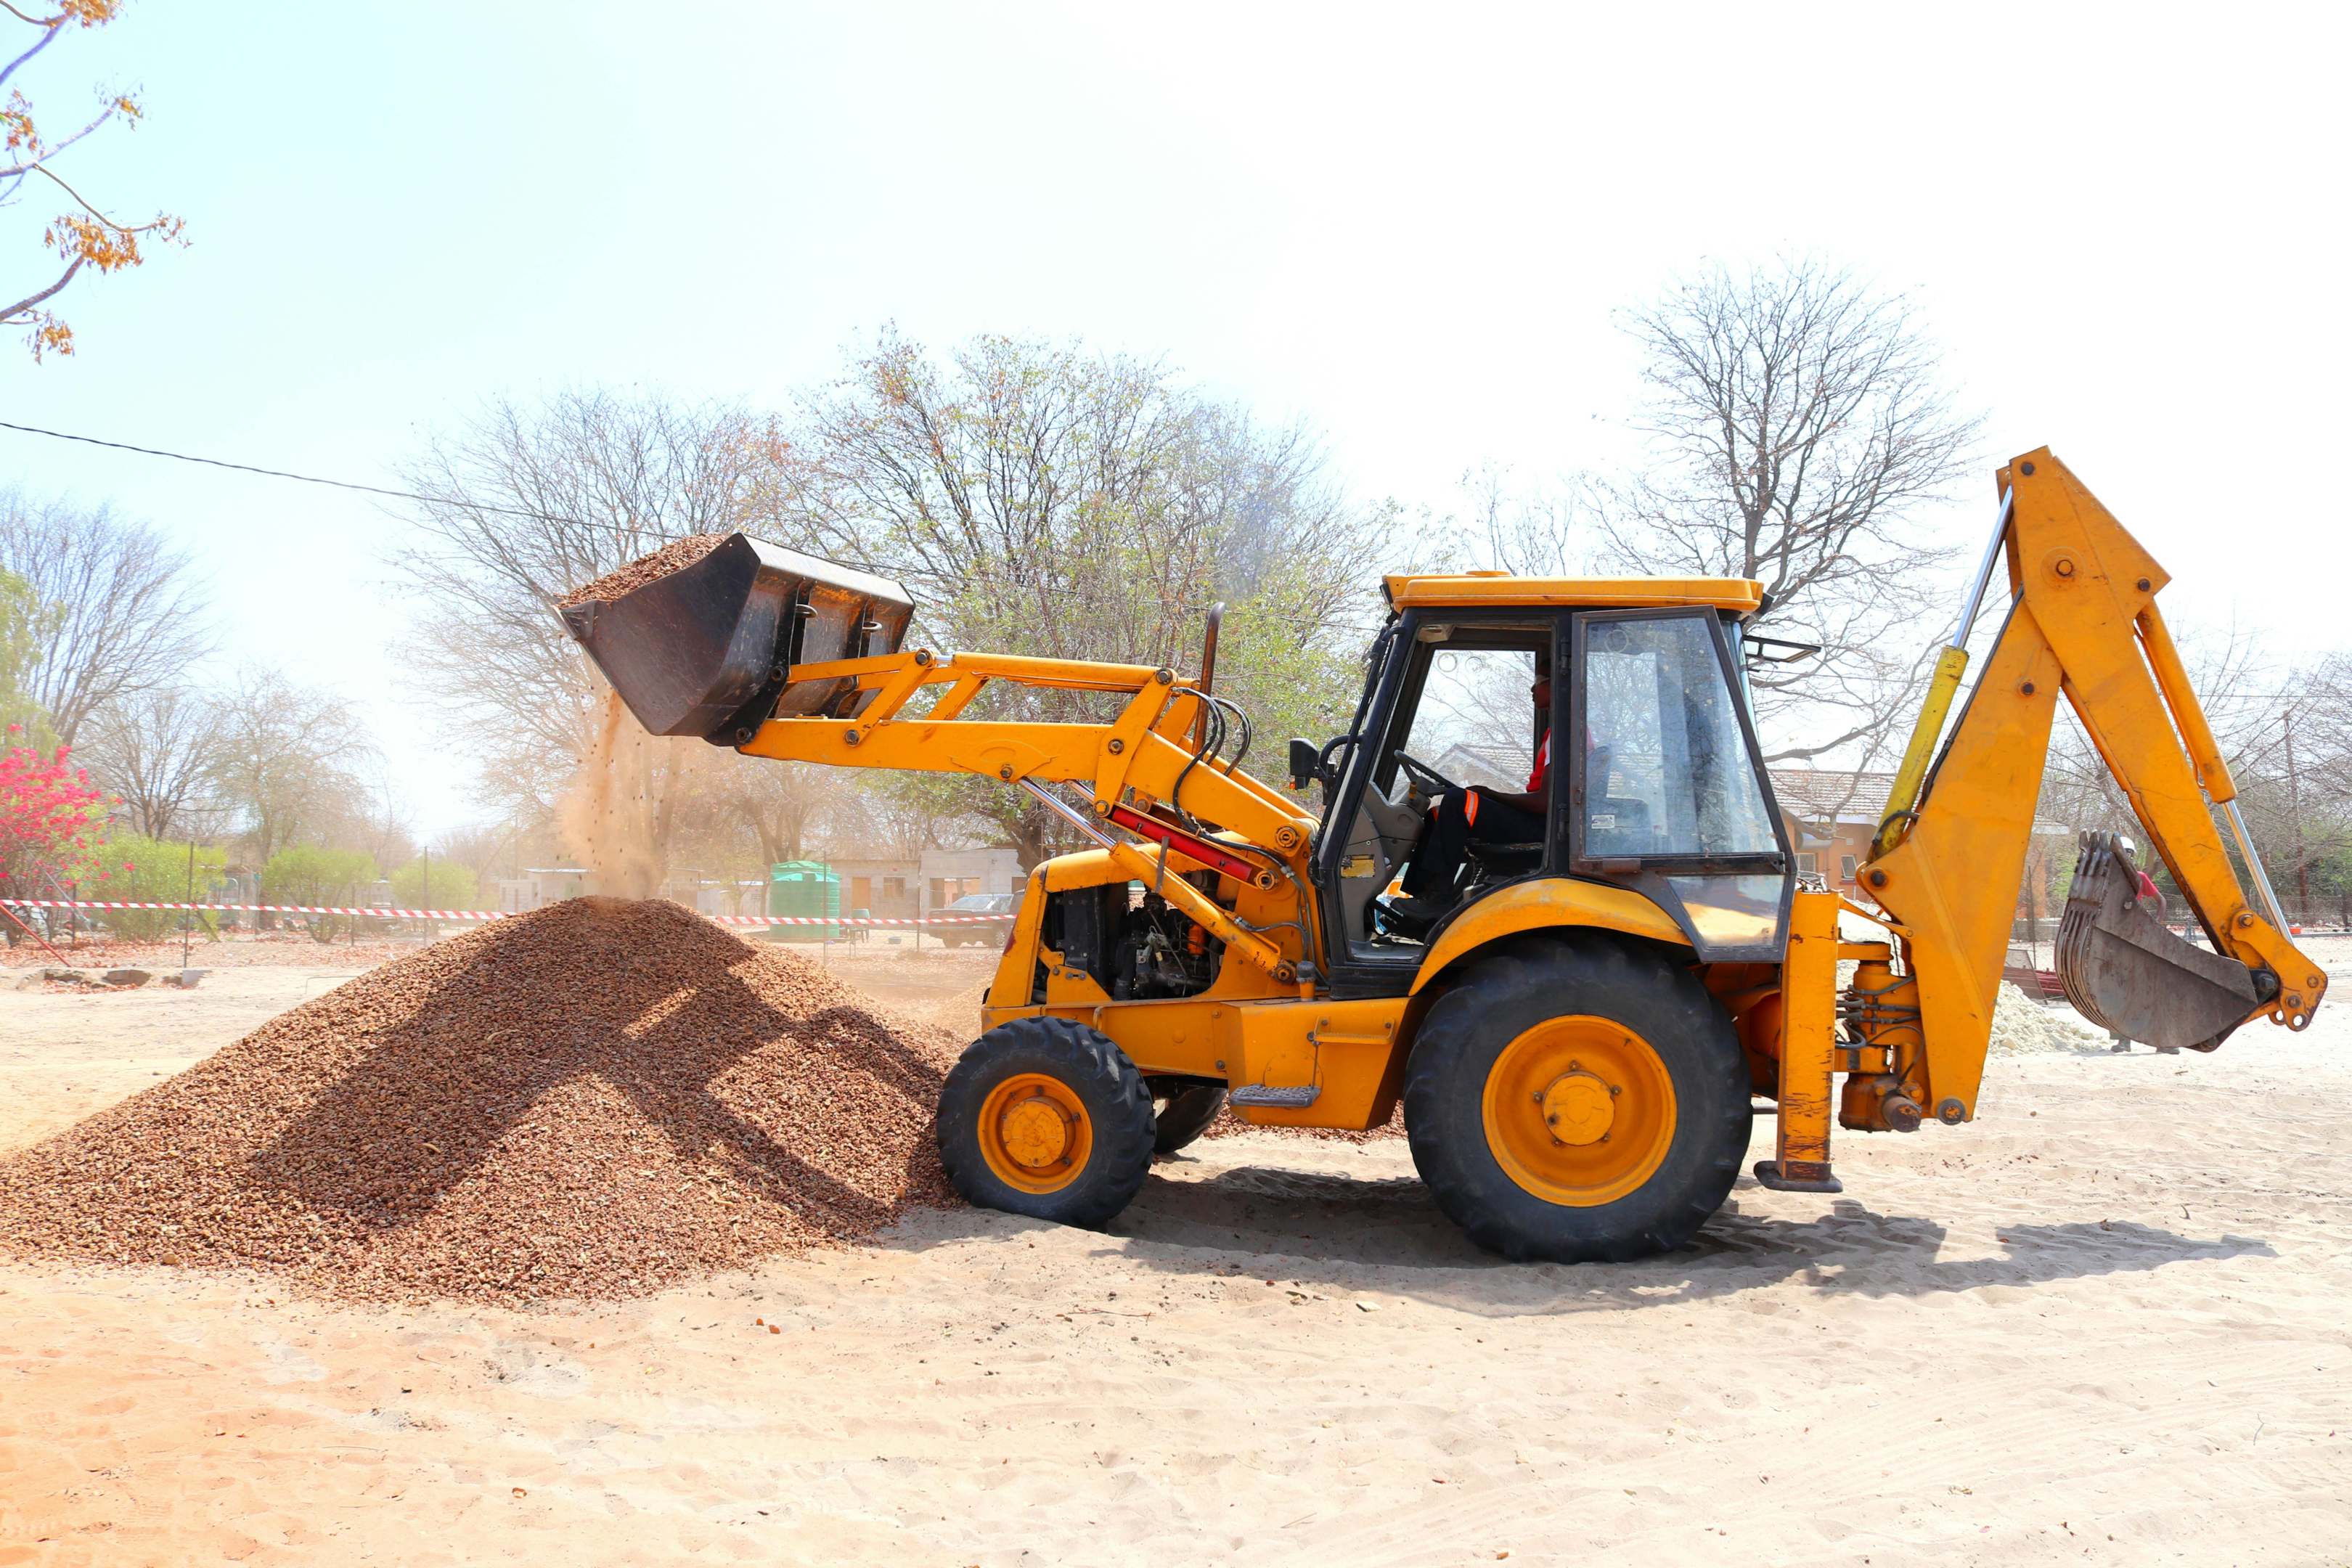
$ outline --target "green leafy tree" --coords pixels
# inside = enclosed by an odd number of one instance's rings
[[[191,883],[189,846],[118,831],[110,840],[109,861],[116,868],[102,899],[137,902],[185,902]],[[135,942],[155,941],[182,929],[183,912],[173,910],[106,910],[104,923],[118,935]],[[201,900],[226,873],[226,850],[198,847],[194,849],[193,883],[195,899]],[[217,915],[198,914],[195,926],[210,940],[217,940]]]
[[[352,906],[379,878],[374,859],[362,851],[331,849],[311,845],[299,845],[281,849],[269,858],[263,870],[263,884],[268,903]],[[316,941],[327,943],[351,929],[352,916],[315,915],[309,917],[309,929]]]
[[[2338,832],[2312,859],[2307,869],[2313,896],[2312,917],[2332,912],[2346,930],[2352,931],[2352,833]]]
[[[472,869],[436,857],[429,862],[429,885],[425,861],[415,861],[394,870],[389,879],[394,900],[400,907],[450,910],[478,909],[478,881]]]
[[[0,722],[15,727],[11,738],[22,743],[52,750],[58,742],[47,715],[34,694],[32,675],[49,629],[37,596],[24,576],[0,567]]]

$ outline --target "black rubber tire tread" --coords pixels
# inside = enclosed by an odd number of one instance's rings
[[[1403,1101],[1409,1147],[1417,1168],[1441,1209],[1478,1245],[1517,1261],[1629,1261],[1663,1253],[1686,1243],[1721,1205],[1741,1172],[1754,1120],[1746,1060],[1731,1020],[1688,968],[1644,942],[1590,932],[1525,942],[1474,962],[1423,1020],[1409,1062]],[[1676,1091],[1676,1129],[1665,1158],[1644,1184],[1612,1203],[1586,1208],[1551,1203],[1522,1188],[1498,1163],[1486,1141],[1482,1110],[1486,1079],[1505,1047],[1527,1029],[1552,1016],[1587,1014],[1621,1022],[1656,1050]]]
[[[1158,1113],[1154,1149],[1160,1154],[1173,1154],[1200,1138],[1214,1121],[1226,1104],[1227,1090],[1223,1086],[1196,1085],[1177,1092]]]
[[[1118,1215],[1139,1192],[1149,1171],[1157,1128],[1152,1099],[1134,1064],[1110,1039],[1085,1024],[1064,1018],[1034,1016],[1013,1019],[989,1030],[964,1051],[942,1085],[936,1116],[940,1151],[948,1175],[959,1194],[976,1205],[1077,1226],[1097,1227]],[[1052,1193],[1028,1193],[1003,1181],[991,1168],[980,1147],[978,1121],[991,1091],[1007,1078],[1024,1073],[1048,1074],[1072,1089],[1085,1107],[1091,1125],[1092,1143],[1087,1165],[1074,1181]]]

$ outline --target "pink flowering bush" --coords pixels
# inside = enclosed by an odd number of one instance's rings
[[[0,757],[0,894],[19,898],[58,897],[67,882],[104,883],[111,879],[116,864],[104,832],[111,801],[91,785],[84,771],[69,763],[69,747],[60,745],[50,754],[21,742],[22,725],[8,725],[10,746]]]

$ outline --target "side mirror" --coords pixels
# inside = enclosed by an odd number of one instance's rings
[[[1319,749],[1311,742],[1302,738],[1293,738],[1288,744],[1288,766],[1294,792],[1305,792],[1319,776]]]

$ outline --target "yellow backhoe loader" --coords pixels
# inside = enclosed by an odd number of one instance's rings
[[[1743,659],[1781,651],[1744,631],[1762,602],[1752,580],[1393,576],[1354,721],[1326,745],[1293,742],[1289,792],[1242,770],[1247,722],[1203,672],[900,647],[913,605],[897,584],[737,535],[678,573],[562,611],[568,626],[646,727],[779,760],[970,773],[1033,794],[1092,847],[1037,865],[992,984],[982,1034],[945,1080],[937,1132],[950,1177],[972,1203],[1081,1226],[1106,1223],[1136,1195],[1153,1156],[1196,1138],[1225,1104],[1254,1124],[1372,1129],[1402,1103],[1411,1154],[1439,1205],[1479,1244],[1516,1259],[1633,1259],[1685,1242],[1726,1198],[1749,1144],[1754,1096],[1778,1102],[1778,1156],[1755,1167],[1768,1187],[1834,1193],[1830,1128],[1896,1133],[1972,1120],[2057,699],[2069,699],[2202,928],[2200,946],[2141,909],[2138,847],[2120,836],[2084,834],[2056,946],[2068,998],[2090,1019],[2145,1043],[2210,1050],[2252,1018],[2306,1028],[2326,987],[2324,971],[2294,947],[2238,813],[2234,787],[2156,605],[2165,572],[2046,448],[1999,469],[2000,520],[1937,670],[1854,900],[1804,887],[1752,731]],[[1521,795],[1517,842],[1465,826],[1460,867],[1433,867],[1432,809],[1498,798],[1528,765],[1559,765]],[[963,716],[991,682],[1103,694],[1100,722],[1040,723]],[[1997,569],[2005,565],[2011,605],[1956,721],[1969,634]],[[1393,885],[1420,858],[1423,892],[1402,900]],[[2236,837],[2244,880],[2226,851],[2215,812]]]

